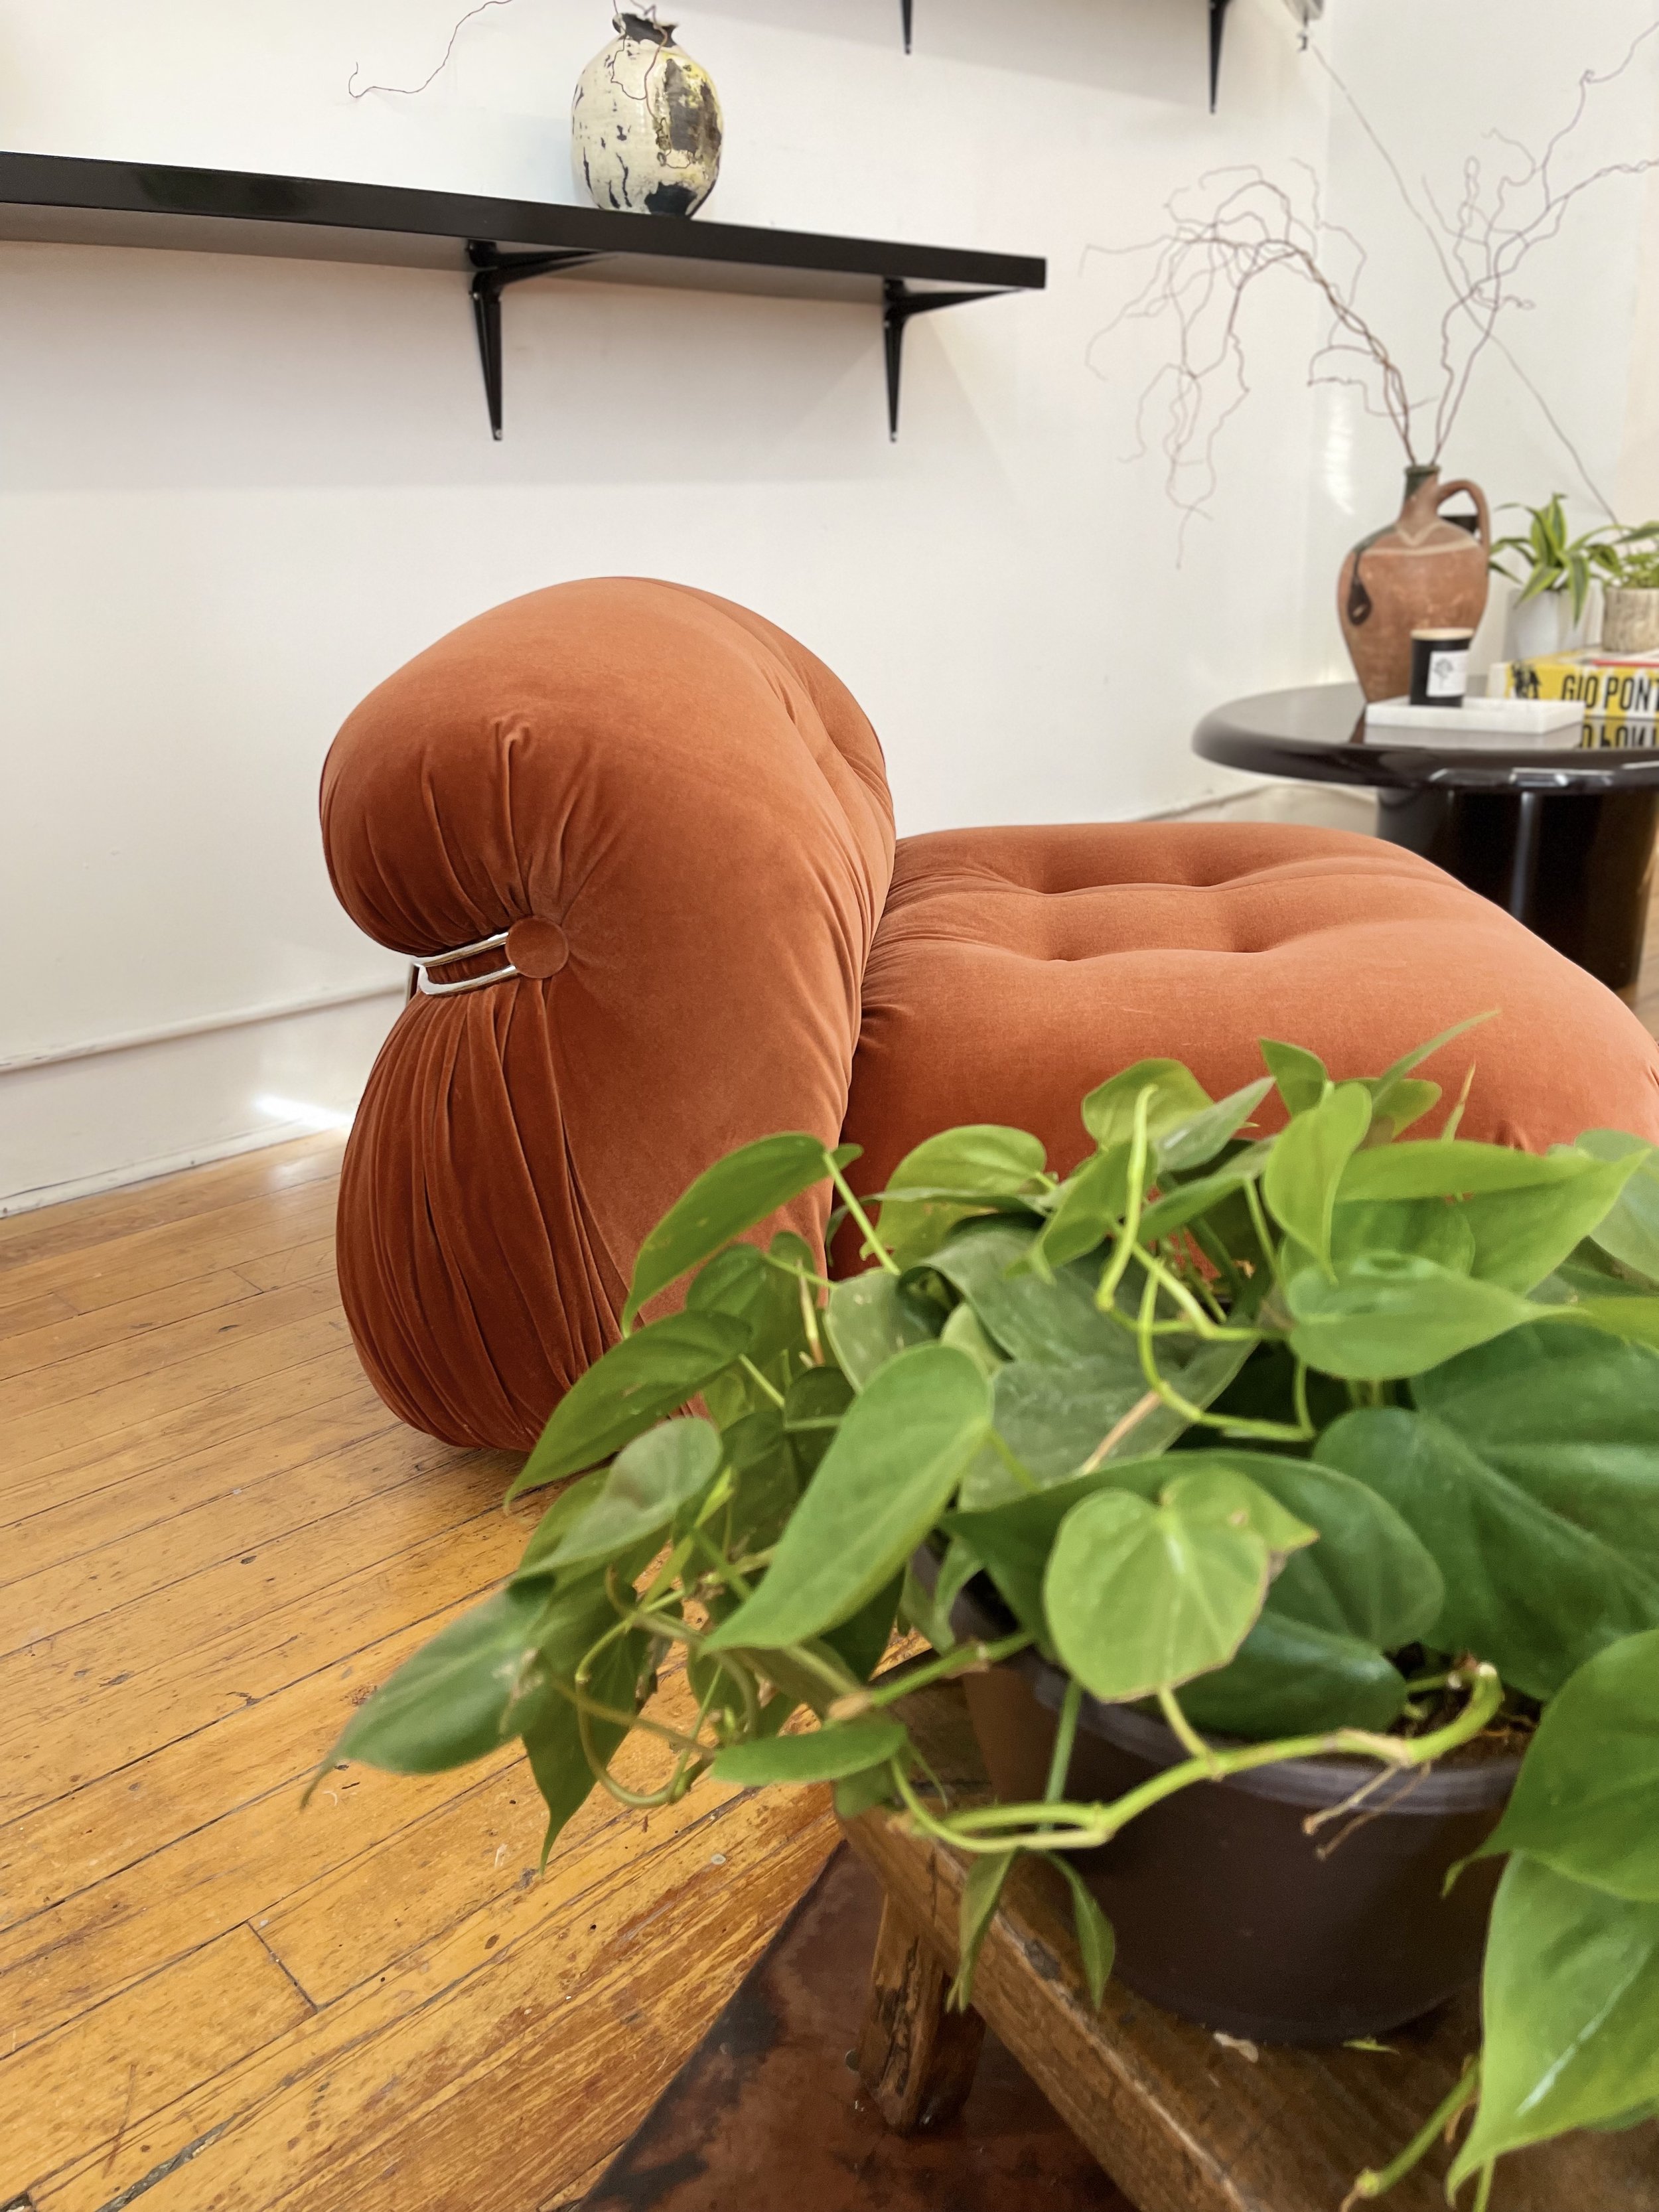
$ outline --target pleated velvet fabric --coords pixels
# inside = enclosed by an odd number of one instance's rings
[[[1370,1073],[1469,1015],[1494,1015],[1424,1066],[1447,1093],[1431,1133],[1473,1068],[1463,1133],[1536,1150],[1609,1126],[1659,1142],[1659,1048],[1615,997],[1492,905],[1423,860],[1377,840],[1292,826],[1181,822],[939,831],[895,842],[881,750],[861,710],[820,661],[760,617],[708,594],[659,582],[609,579],[540,591],[465,624],[381,685],[345,724],[325,766],[321,804],[329,869],[347,911],[380,943],[426,958],[507,930],[518,977],[469,994],[410,1001],[377,1060],[344,1158],[337,1258],[346,1312],[369,1376],[403,1419],[447,1440],[527,1449],[560,1395],[612,1341],[639,1243],[694,1176],[735,1145],[789,1128],[864,1146],[852,1179],[871,1192],[921,1139],[959,1122],[1002,1122],[1036,1132],[1062,1172],[1088,1149],[1078,1105],[1087,1089],[1143,1056],[1185,1060],[1217,1097],[1258,1076],[1264,1036],[1311,1047],[1340,1078]],[[818,1243],[828,1200],[815,1195],[781,1217]],[[436,971],[454,981],[500,966],[499,951]]]
[[[864,1021],[845,1135],[866,1149],[850,1176],[856,1188],[875,1191],[907,1151],[940,1127],[967,1121],[1007,1122],[1042,1137],[1054,1170],[1068,1170],[1089,1147],[1078,1103],[1091,1087],[1142,1057],[1186,1060],[1214,1097],[1226,1095],[1263,1073],[1258,1040],[1274,1037],[1313,1048],[1339,1078],[1379,1073],[1397,1057],[1472,1015],[1493,1018],[1443,1048],[1421,1069],[1446,1095],[1416,1133],[1435,1133],[1473,1067],[1463,1135],[1541,1152],[1593,1127],[1620,1127],[1659,1143],[1659,1047],[1618,998],[1495,906],[1420,857],[1371,837],[1297,826],[1176,822],[950,830],[901,840],[888,903],[864,981]],[[1265,1131],[1283,1121],[1272,1100],[1256,1119]]]
[[[510,951],[532,974],[452,997],[412,999],[377,1058],[346,1152],[338,1210],[338,1267],[346,1313],[364,1366],[387,1403],[410,1424],[452,1442],[527,1449],[562,1393],[612,1341],[638,1243],[693,1177],[732,1146],[785,1128],[840,1137],[860,1018],[862,977],[892,870],[892,818],[880,747],[845,686],[807,650],[758,617],[709,594],[658,581],[611,579],[559,585],[495,609],[443,638],[374,690],[340,731],[324,769],[321,803],[325,854],[336,891],[355,921],[383,945],[426,958],[517,926]],[[811,1196],[788,1211],[787,1222],[821,1243],[828,1200]],[[500,952],[434,972],[450,981],[501,965]]]

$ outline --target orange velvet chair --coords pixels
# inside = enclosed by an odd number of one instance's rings
[[[1090,1086],[1142,1055],[1182,1058],[1218,1096],[1261,1072],[1255,1040],[1271,1035],[1310,1046],[1340,1075],[1370,1073],[1464,1016],[1498,1008],[1498,1018],[1441,1051],[1425,1070],[1454,1091],[1475,1065],[1464,1133],[1537,1148],[1609,1125],[1659,1140],[1659,1050],[1616,998],[1486,901],[1403,849],[1346,833],[1245,824],[1137,823],[943,831],[897,844],[878,742],[852,696],[812,654],[758,617],[709,594],[648,580],[594,580],[537,592],[463,625],[378,687],[341,730],[323,772],[322,819],[330,874],[346,910],[377,941],[427,964],[372,1072],[345,1156],[337,1227],[341,1291],[363,1364],[389,1405],[410,1423],[453,1442],[527,1448],[560,1395],[614,1338],[636,1247],[692,1176],[734,1145],[787,1127],[863,1146],[854,1181],[871,1191],[921,1137],[957,1121],[1004,1121],[1036,1131],[1062,1171],[1087,1149],[1077,1104]],[[784,1218],[821,1241],[828,1200],[805,1199]]]

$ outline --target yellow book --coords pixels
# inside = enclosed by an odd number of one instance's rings
[[[1584,651],[1494,664],[1488,676],[1488,693],[1506,697],[1566,701],[1583,704],[1586,717],[1583,742],[1586,746],[1649,747],[1659,743],[1659,657],[1622,658]]]

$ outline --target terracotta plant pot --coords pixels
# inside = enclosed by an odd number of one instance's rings
[[[1416,2018],[1477,1978],[1501,1862],[1479,1861],[1443,1895],[1446,1875],[1492,1833],[1519,1771],[1519,1757],[1499,1755],[1431,1771],[1389,1775],[1358,1803],[1306,1832],[1306,1820],[1344,1806],[1382,1771],[1372,1762],[1340,1759],[1288,1762],[1184,1790],[1141,1814],[1108,1847],[1073,1859],[1111,1922],[1117,1939],[1113,1975],[1151,2001],[1212,2028],[1266,2042],[1320,2045],[1387,2032]],[[1066,1681],[1060,1672],[1030,1653],[963,1683],[979,1746],[998,1799],[1019,1803],[1042,1797]],[[1069,1775],[1067,1795],[1086,1803],[1115,1798],[1187,1756],[1163,1722],[1132,1709],[1085,1701]],[[960,1636],[1005,1635],[1011,1623],[992,1591],[976,1583],[957,1600],[951,1620]]]
[[[1364,695],[1369,701],[1406,696],[1410,687],[1411,633],[1415,628],[1476,628],[1487,599],[1491,529],[1489,510],[1483,491],[1462,478],[1442,485],[1435,466],[1407,468],[1401,510],[1395,524],[1364,538],[1347,555],[1339,576],[1338,605],[1344,635]],[[1439,507],[1456,492],[1471,495],[1480,520],[1477,535],[1440,517]]]
[[[1601,642],[1603,651],[1618,653],[1647,653],[1659,652],[1659,588],[1607,586],[1604,587]]]

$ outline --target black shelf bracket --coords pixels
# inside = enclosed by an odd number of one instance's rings
[[[1209,108],[1212,114],[1216,112],[1226,15],[1230,0],[1209,0]]]
[[[1209,0],[1209,107],[1212,113],[1216,112],[1225,19],[1230,0]],[[912,52],[914,0],[901,0],[901,13],[904,52],[908,55]]]
[[[502,437],[503,405],[501,295],[507,285],[603,258],[593,252],[562,248],[542,252],[503,254],[490,242],[469,240],[466,253],[474,270],[471,292],[492,435],[498,442]]]
[[[1003,295],[994,289],[957,290],[910,293],[903,279],[888,277],[883,282],[883,314],[890,440],[896,441],[904,332],[909,319],[915,314]]]

